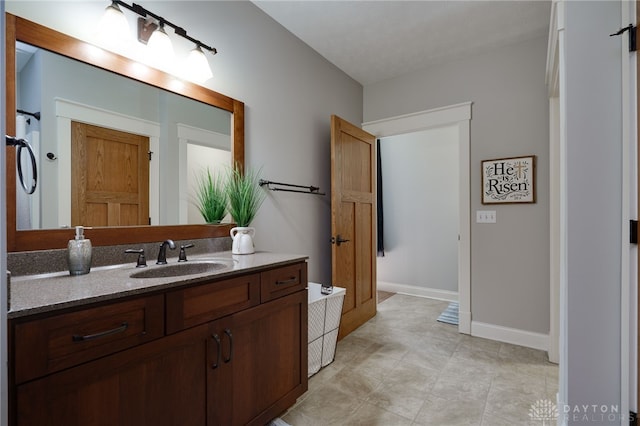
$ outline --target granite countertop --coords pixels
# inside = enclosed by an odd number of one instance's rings
[[[134,263],[93,268],[89,274],[72,277],[67,271],[40,275],[29,275],[11,278],[9,290],[9,310],[7,315],[9,319],[102,301],[115,299],[127,296],[203,282],[208,280],[228,277],[266,267],[283,265],[306,260],[308,256],[262,252],[249,255],[232,255],[230,251],[190,256],[188,261],[221,261],[230,266],[214,271],[175,277],[149,278],[130,278],[131,274],[139,271],[166,267],[175,263],[177,258],[169,259],[169,265],[149,264],[148,268],[136,268]]]

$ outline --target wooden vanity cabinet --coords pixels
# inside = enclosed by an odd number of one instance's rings
[[[162,295],[155,295],[59,314],[46,316],[42,318],[14,322],[14,360],[15,382],[20,383],[88,361],[159,338],[164,337],[164,299]]]
[[[32,321],[22,318],[9,322],[13,334],[10,340],[11,362],[10,424],[18,426],[37,425],[91,426],[96,425],[166,426],[243,425],[263,425],[287,409],[307,390],[307,311],[306,262],[301,262],[295,267],[304,271],[299,289],[261,303],[260,297],[264,274],[290,274],[292,265],[269,269],[263,272],[172,290],[162,294],[164,303],[160,313],[156,305],[153,311],[167,327],[164,336],[114,352],[107,352],[92,359],[83,358],[74,366],[26,380],[16,382],[16,350],[21,340],[20,329]],[[124,303],[137,307],[146,305],[140,300],[160,297],[153,295],[100,306],[102,314],[112,305],[117,316],[122,315],[123,309],[116,309]],[[53,320],[61,315],[79,315],[90,307],[81,310],[32,320],[37,321]],[[115,333],[101,337],[119,340]],[[19,353],[28,358],[37,354]]]
[[[299,289],[281,297],[271,297],[264,303],[259,302],[262,287],[270,282],[264,280],[265,274],[272,274],[290,276],[292,266],[272,269],[262,273],[240,277],[220,283],[206,284],[173,292],[167,295],[167,329],[181,333],[178,329],[216,318],[221,313],[228,313],[230,305],[248,307],[220,319],[210,321],[208,376],[208,398],[210,402],[207,413],[208,425],[263,425],[295,403],[296,399],[307,390],[307,347],[307,320],[306,263],[293,264],[294,270],[304,271],[297,275],[305,280],[298,282]],[[229,292],[228,298],[219,293],[222,286]],[[210,303],[202,304],[200,298],[208,299]]]
[[[13,424],[23,426],[41,426],[45,425],[84,426],[112,425],[125,426],[145,426],[202,425],[206,424],[207,348],[209,330],[207,326],[202,326],[124,351],[20,385],[15,388],[17,411]]]
[[[244,311],[234,315],[232,328],[234,347],[231,361],[232,377],[231,402],[227,405],[232,408],[232,421],[228,423],[212,423],[240,425],[249,424],[262,426],[294,404],[297,398],[307,390],[307,291],[300,291]]]

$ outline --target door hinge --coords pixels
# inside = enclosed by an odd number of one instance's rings
[[[148,151],[149,162],[150,161],[152,161],[152,155],[155,153],[152,151]]]
[[[638,244],[638,221],[636,220],[630,220],[630,243],[633,244]]]
[[[612,34],[609,35],[612,36],[617,36],[621,35],[626,31],[630,32],[629,33],[629,52],[634,52],[637,50],[636,41],[637,27],[632,25],[633,24],[629,24],[628,26],[620,29],[616,32]]]

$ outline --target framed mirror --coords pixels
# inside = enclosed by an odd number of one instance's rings
[[[217,133],[217,129],[205,129],[209,122],[224,122],[226,113],[227,123],[220,132],[230,134],[229,156],[233,164],[242,168],[244,163],[244,103],[197,85],[180,81],[174,77],[27,20],[6,13],[6,66],[7,108],[6,112],[7,134],[16,135],[16,89],[22,82],[16,73],[16,43],[31,49],[40,50],[57,59],[81,61],[84,68],[93,72],[106,73],[112,84],[123,85],[138,84],[145,93],[144,97],[152,100],[151,105],[113,106],[105,110],[129,111],[139,109],[169,109],[158,105],[157,99],[173,98],[175,103],[186,103],[180,109],[190,108],[195,104],[200,105],[198,112],[188,115],[205,116],[200,125],[189,122],[189,118],[180,119],[178,124],[175,119],[144,119],[144,123],[155,122],[157,128],[168,127],[169,121],[176,128],[169,137],[156,137],[156,145],[161,138],[180,147],[172,146],[170,152],[179,152],[186,157],[186,141]],[[169,238],[178,240],[227,236],[232,224],[210,225],[177,225],[186,219],[185,195],[157,194],[150,196],[152,207],[155,203],[152,225],[96,227],[85,232],[95,245],[110,245],[160,241]],[[7,147],[7,251],[24,251],[65,248],[71,231],[65,226],[74,225],[65,215],[65,209],[69,209],[69,195],[49,182],[57,179],[46,179],[45,192],[38,200],[52,199],[57,203],[55,219],[42,220],[45,229],[26,229],[34,226],[24,226],[24,213],[16,214],[21,200],[16,201],[16,168],[14,147]],[[53,137],[59,140],[69,127],[68,115],[84,115],[76,109],[84,103],[70,106],[64,96],[54,95],[57,109],[49,114],[55,116],[54,124],[47,133],[56,132]],[[71,176],[69,155],[64,155],[64,160],[56,164],[59,181],[65,176]],[[184,167],[177,173],[169,165],[166,171],[156,170],[156,176],[162,173],[173,173],[179,175],[170,181],[178,192],[177,179],[183,184],[186,179]],[[53,211],[48,207],[40,209],[41,216]],[[136,114],[125,114],[125,121],[130,121]],[[42,164],[45,152],[39,154],[39,169]],[[166,157],[174,156],[160,146]],[[159,94],[148,94],[151,89],[160,90]],[[114,82],[116,78],[127,78],[122,83]],[[104,115],[105,107],[94,108]],[[58,161],[56,153],[52,152],[51,157]],[[158,202],[164,196],[164,203]],[[69,108],[75,113],[68,114]],[[165,213],[172,209],[173,213]]]

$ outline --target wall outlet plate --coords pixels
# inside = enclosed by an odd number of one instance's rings
[[[476,223],[496,223],[496,211],[492,210],[491,211],[487,210],[480,210],[476,211]]]

